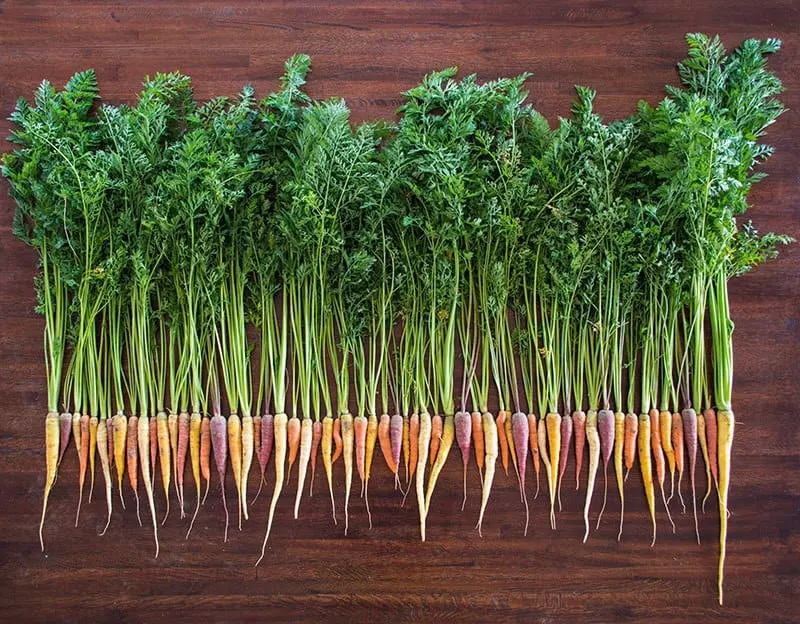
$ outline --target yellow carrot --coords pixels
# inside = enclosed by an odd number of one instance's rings
[[[244,415],[241,420],[241,473],[242,507],[245,520],[249,519],[247,503],[247,492],[248,478],[252,463],[254,451],[254,425],[252,416],[248,415]]]
[[[368,516],[370,530],[372,527],[372,522],[368,499],[368,486],[371,473],[371,468],[376,444],[378,437],[378,419],[375,414],[371,414],[368,418],[366,443],[365,474],[365,503]],[[388,414],[387,421],[389,421]]]
[[[98,450],[105,483],[106,495],[106,499],[108,512],[106,525],[100,535],[104,535],[109,526],[112,513],[112,480],[110,470],[110,460],[108,452],[108,437],[107,420],[103,416],[98,426]]]
[[[561,415],[555,412],[551,412],[546,415],[546,421],[547,437],[549,448],[549,455],[550,469],[548,474],[550,490],[551,510],[551,524],[555,529],[555,509],[557,478],[557,471],[559,463],[561,440]]]
[[[639,420],[637,446],[640,466],[642,474],[647,503],[652,522],[653,534],[651,547],[655,544],[656,536],[655,496],[651,462],[650,449],[651,426],[648,414],[640,414]]]
[[[326,416],[321,423],[323,427],[321,444],[322,450],[322,458],[323,464],[326,474],[330,495],[332,513],[334,524],[337,524],[332,483],[332,460],[331,462],[332,453],[333,431],[334,421],[331,416]]]
[[[720,409],[717,413],[717,453],[719,482],[718,491],[720,522],[720,534],[719,538],[720,550],[718,568],[718,582],[719,604],[723,605],[723,584],[728,522],[728,494],[729,490],[731,455],[735,426],[735,419],[733,411]]]
[[[227,439],[230,458],[235,485],[237,490],[238,498],[239,530],[241,530],[243,508],[242,489],[242,426],[240,417],[234,413],[229,416],[227,420]]]
[[[39,535],[42,552],[44,552],[43,528],[50,491],[55,481],[59,455],[60,433],[60,421],[58,412],[49,412],[45,419],[45,423],[46,475],[44,489],[42,513],[39,530]]]
[[[482,495],[481,504],[478,521],[476,527],[480,536],[482,537],[482,523],[487,505],[494,478],[496,463],[499,451],[499,445],[497,425],[491,413],[485,411],[482,416],[482,429],[485,452],[484,470],[482,488]]]
[[[125,505],[122,490],[122,486],[125,469],[126,459],[127,419],[121,412],[112,417],[112,426],[114,441],[114,462],[117,472],[117,478],[118,490],[121,502],[122,508],[125,509]]]
[[[429,510],[430,502],[438,477],[446,461],[455,438],[455,424],[454,415],[450,414],[445,416],[440,444],[437,456],[431,470],[428,483],[428,487],[425,499],[425,509],[426,517]]]
[[[345,517],[345,527],[344,532],[346,536],[349,526],[349,500],[352,482],[353,470],[353,451],[354,443],[353,416],[349,413],[340,415],[343,450],[342,450],[345,472],[345,505],[344,509]]]
[[[620,500],[620,521],[618,537],[620,542],[623,528],[624,512],[624,472],[623,455],[625,428],[625,415],[619,411],[614,414],[615,427],[614,450],[614,463],[618,489]]]
[[[431,435],[431,416],[426,410],[419,415],[419,430],[417,448],[418,449],[416,471],[416,490],[420,522],[420,528],[421,540],[424,542],[426,538],[426,510],[424,490],[424,474],[429,452],[429,447]]]
[[[710,460],[706,430],[706,423],[705,416],[701,410],[697,414],[697,426],[699,443],[703,457],[706,470],[707,486],[707,490],[702,501],[701,508],[705,514],[705,504],[711,493],[712,489],[712,475],[710,467]]]
[[[670,474],[670,495],[666,500],[667,504],[673,498],[674,492],[674,480],[676,464],[675,454],[671,436],[672,424],[672,415],[670,411],[666,410],[662,410],[659,414],[659,424],[661,441],[663,450],[666,456],[668,466]]]
[[[170,507],[169,494],[169,489],[171,473],[171,451],[169,435],[167,415],[163,412],[159,412],[156,417],[158,448],[162,479],[162,483],[165,496],[166,508],[164,519],[162,521],[162,525],[165,523],[168,516]]]
[[[551,465],[547,450],[547,431],[546,418],[542,418],[538,421],[537,430],[537,439],[539,454],[545,469],[545,473],[548,483],[548,491],[557,468]],[[555,523],[554,506],[551,498],[551,511],[550,515],[551,529],[555,530],[556,526]]]
[[[85,414],[80,418],[80,436],[76,439],[76,443],[79,449],[79,498],[75,524],[76,528],[78,525],[80,510],[82,503],[82,496],[88,459],[89,433],[89,416]]]
[[[506,413],[506,417],[504,423],[504,432],[508,445],[510,458],[519,479],[519,472],[517,456],[513,438],[512,421],[512,415],[510,411]]]
[[[187,540],[199,511],[201,492],[200,442],[202,423],[202,419],[199,413],[195,412],[191,414],[190,425],[189,446],[193,477],[196,487],[196,507],[186,535]]]
[[[138,434],[137,438],[141,470],[150,508],[153,525],[155,545],[156,545],[155,557],[157,558],[159,553],[159,547],[157,531],[157,525],[150,466],[150,432],[149,418],[146,414],[142,414],[139,418],[138,425]],[[101,430],[104,426],[103,422],[98,429],[98,449],[102,459],[104,440],[101,441]]]
[[[589,512],[600,456],[600,442],[597,424],[598,412],[593,409],[589,409],[586,414],[586,438],[589,449],[589,462],[587,486],[584,508],[584,517],[585,531],[583,539],[584,544],[587,541],[589,532]]]
[[[256,566],[260,563],[264,556],[267,542],[270,534],[276,506],[283,487],[284,469],[284,465],[286,457],[287,443],[287,425],[288,419],[285,413],[275,414],[273,422],[274,430],[275,471],[276,479],[268,519],[268,523],[262,547],[261,555],[255,564]]]

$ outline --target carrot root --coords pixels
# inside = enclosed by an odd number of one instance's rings
[[[39,530],[39,535],[42,553],[45,550],[43,536],[43,529],[49,496],[56,477],[57,467],[60,459],[59,452],[59,445],[63,439],[61,434],[63,421],[56,412],[49,412],[45,419],[45,441],[46,473],[43,498],[42,512]]]
[[[132,415],[129,417],[127,425],[126,450],[126,460],[129,483],[134,494],[136,505],[137,520],[140,527],[142,526],[140,511],[140,503],[138,495],[138,417]]]
[[[335,526],[337,523],[332,481],[332,444],[334,421],[333,417],[327,416],[322,420],[322,438],[321,442],[322,452],[322,459],[327,479],[330,496],[332,516]]]
[[[698,545],[700,541],[699,528],[697,516],[696,485],[696,464],[698,444],[698,416],[694,409],[688,408],[683,410],[682,414],[682,418],[684,430],[684,440],[689,462],[690,483],[692,492],[692,497],[693,515]]]
[[[480,537],[482,537],[482,523],[492,487],[499,450],[498,428],[495,420],[489,412],[485,412],[482,416],[482,429],[485,452],[485,458],[480,511],[476,528]]]
[[[587,413],[585,432],[589,450],[589,464],[587,486],[583,515],[584,519],[585,531],[583,539],[583,543],[587,542],[589,531],[589,512],[600,456],[600,442],[597,423],[598,419],[598,412],[590,408]]]
[[[573,422],[575,443],[576,465],[576,492],[579,488],[579,481],[583,463],[584,452],[586,444],[586,412],[579,410],[574,412],[572,416]]]
[[[467,497],[467,487],[466,478],[470,452],[471,440],[472,419],[468,412],[459,412],[455,414],[454,422],[455,438],[461,452],[463,471],[463,497],[461,509],[463,512]]]
[[[604,488],[603,503],[597,519],[596,530],[599,529],[601,519],[607,504],[608,482],[607,474],[608,466],[614,446],[615,436],[615,415],[609,410],[604,409],[599,411],[597,417],[597,427],[600,445],[600,455],[603,462],[604,478]]]
[[[640,467],[642,474],[647,503],[652,522],[653,534],[651,543],[651,547],[655,545],[656,537],[655,499],[650,450],[651,425],[649,416],[646,414],[640,414],[639,419],[637,445]]]
[[[621,541],[624,517],[624,489],[623,454],[625,430],[625,415],[621,412],[614,413],[614,424],[615,428],[614,437],[614,464],[618,491],[620,498],[620,519],[618,537],[618,542]]]
[[[191,413],[189,425],[189,452],[193,478],[195,484],[196,494],[196,506],[185,538],[188,539],[196,519],[198,515],[201,502],[201,448],[202,426],[203,420],[198,412]]]
[[[254,565],[258,566],[264,557],[267,543],[270,533],[276,507],[282,490],[283,484],[285,463],[287,451],[287,437],[288,419],[285,413],[275,414],[273,421],[274,446],[275,450],[275,469],[276,475],[273,496],[270,505],[267,528],[263,542],[261,555]],[[263,419],[262,421],[262,432],[263,430]]]
[[[556,488],[557,472],[560,456],[560,429],[561,415],[555,412],[551,412],[546,415],[546,421],[547,439],[549,451],[549,460],[550,468],[548,473],[551,509],[550,508],[551,525],[555,530],[555,510]]]
[[[224,542],[227,542],[229,522],[229,514],[227,504],[225,489],[225,478],[228,450],[226,430],[227,426],[225,418],[218,414],[210,420],[210,437],[213,454],[220,482],[222,500],[225,517]]]
[[[529,444],[531,452],[536,480],[536,489],[534,499],[538,498],[540,487],[540,467],[541,463],[538,440],[538,420],[535,414],[529,413],[527,417],[529,429]]]
[[[426,540],[426,511],[424,485],[424,479],[425,469],[428,457],[431,434],[431,415],[427,412],[423,412],[419,417],[418,448],[417,455],[416,478],[416,490],[420,523],[420,535],[423,542]]]
[[[525,528],[523,534],[527,536],[530,515],[526,492],[525,475],[526,475],[528,443],[530,433],[527,416],[521,412],[513,413],[511,420],[513,445],[518,462],[518,471],[520,491],[525,508],[526,516]]]
[[[565,414],[561,421],[561,432],[559,465],[557,479],[558,479],[557,490],[558,510],[562,511],[561,490],[563,480],[563,476],[565,472],[567,464],[569,447],[572,439],[574,425],[573,420],[573,416],[569,414]]]
[[[299,448],[298,475],[298,481],[294,509],[294,519],[298,519],[299,509],[305,482],[307,470],[311,455],[311,449],[313,433],[313,424],[311,418],[307,417],[302,420],[301,425]]]
[[[342,451],[345,473],[345,501],[344,508],[345,522],[344,533],[346,537],[349,527],[349,500],[351,491],[353,471],[353,449],[354,443],[353,416],[348,413],[340,415],[341,424]]]
[[[310,459],[311,465],[311,479],[309,485],[309,497],[313,496],[313,488],[315,477],[317,458],[322,435],[322,422],[318,420],[315,420],[312,427],[312,439]],[[262,476],[262,483],[263,481],[263,474]]]
[[[723,605],[723,586],[729,510],[728,512],[728,501],[731,453],[735,427],[735,420],[733,411],[720,409],[716,415],[718,449],[717,456],[719,462],[718,479],[718,491],[720,522],[719,544],[720,548],[718,568],[718,584],[719,604]]]

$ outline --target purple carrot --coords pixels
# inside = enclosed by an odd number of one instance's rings
[[[472,423],[471,416],[468,412],[460,411],[455,414],[454,424],[456,440],[461,452],[463,467],[463,497],[461,510],[464,510],[467,495],[466,480],[467,469],[471,445]]]
[[[512,437],[517,457],[521,496],[525,505],[526,513],[526,520],[524,534],[526,536],[529,524],[529,508],[527,500],[525,480],[530,430],[527,415],[521,412],[517,412],[512,415],[511,423],[512,425]]]
[[[696,508],[696,492],[695,475],[698,444],[698,420],[696,411],[690,407],[682,411],[682,415],[684,434],[684,440],[689,460],[690,480],[692,492],[692,498],[693,510],[696,533],[698,544],[700,543],[699,530]]]
[[[615,434],[615,424],[613,412],[607,409],[603,409],[598,412],[597,428],[600,441],[600,450],[604,468],[604,496],[603,503],[598,518],[596,529],[598,529],[607,501],[607,469],[610,458],[614,448]]]
[[[561,438],[558,473],[558,497],[559,511],[562,511],[561,494],[561,487],[568,460],[569,448],[573,433],[574,424],[573,421],[574,415],[579,413],[574,411],[573,416],[566,413],[562,419],[560,427],[561,431]]]
[[[72,427],[72,414],[68,413],[62,413],[59,417],[60,441],[60,450],[58,460],[58,464],[60,464],[66,449],[69,443],[70,435]]]
[[[392,444],[392,460],[394,460],[394,465],[395,469],[394,478],[395,485],[400,484],[400,454],[403,450],[403,417],[399,414],[394,414],[389,425],[389,439]]]
[[[224,542],[227,541],[229,518],[225,492],[225,478],[227,457],[228,453],[227,436],[227,424],[225,418],[220,415],[215,415],[210,421],[212,448],[215,462],[220,479],[223,506],[225,513],[225,523]]]

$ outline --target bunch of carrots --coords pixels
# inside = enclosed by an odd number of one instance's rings
[[[601,521],[612,477],[620,503],[618,540],[623,532],[625,479],[638,460],[656,542],[656,507],[662,505],[674,532],[675,497],[684,513],[690,498],[698,543],[697,510],[716,491],[720,520],[719,601],[722,594],[733,434],[731,323],[727,281],[773,256],[788,237],[758,233],[743,217],[757,166],[772,153],[759,139],[783,111],[780,81],[766,69],[766,56],[780,49],[778,40],[750,40],[728,55],[717,38],[688,34],[689,57],[678,66],[681,82],[655,107],[642,103],[630,118],[606,123],[593,110],[594,91],[579,87],[571,115],[554,128],[526,102],[525,75],[481,83],[473,75],[457,80],[455,67],[431,74],[404,94],[398,122],[351,123],[344,100],[313,101],[303,90],[311,59],[298,54],[287,61],[279,89],[260,101],[247,85],[236,98],[195,102],[190,79],[176,72],[147,78],[134,106],[101,105],[94,72],[78,72],[60,92],[44,81],[30,103],[21,99],[12,115],[14,152],[3,155],[2,169],[18,207],[13,231],[39,252],[38,311],[43,314],[48,411],[45,421],[46,476],[39,537],[43,551],[47,503],[71,438],[79,458],[76,527],[85,498],[93,498],[98,457],[109,526],[115,502],[134,505],[141,525],[141,490],[159,555],[158,527],[170,516],[171,487],[189,536],[214,479],[219,479],[228,536],[229,512],[224,480],[230,467],[235,482],[235,519],[240,529],[267,481],[268,464],[275,463],[262,559],[283,489],[295,479],[294,517],[298,518],[306,485],[311,496],[320,455],[333,522],[347,533],[355,469],[370,522],[369,485],[378,448],[404,502],[413,487],[423,541],[435,489],[454,444],[460,449],[465,501],[470,457],[475,459],[482,483],[476,530],[481,531],[498,465],[517,476],[528,529],[528,462],[548,493],[551,528],[555,526],[569,456],[575,457],[576,489],[585,478],[584,542]],[[342,459],[345,495],[337,509],[332,466]],[[705,464],[707,489],[701,500],[697,492],[698,446]]]

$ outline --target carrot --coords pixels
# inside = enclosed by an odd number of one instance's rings
[[[309,496],[312,496],[315,477],[316,464],[318,452],[322,436],[322,422],[318,420],[314,420],[312,427],[312,434],[311,455],[310,459],[311,463],[311,481],[309,487]]]
[[[731,455],[735,426],[735,419],[733,411],[720,409],[716,414],[718,452],[719,466],[718,494],[720,521],[720,533],[719,537],[720,551],[718,569],[718,581],[719,605],[723,605],[723,587],[724,565],[726,554],[727,528],[728,524],[728,501]]]
[[[260,476],[259,481],[259,486],[256,494],[250,504],[253,505],[260,495],[263,485],[266,468],[266,464],[262,463],[261,444],[262,416],[257,414],[253,418],[253,429],[254,451],[255,456],[259,464],[259,472]]]
[[[188,539],[197,516],[199,512],[201,489],[201,450],[202,422],[203,420],[198,412],[192,412],[189,424],[189,451],[193,478],[196,488],[196,507],[185,538]]]
[[[110,437],[108,431],[108,426],[110,423],[105,417],[101,417],[101,420],[98,426],[98,450],[100,458],[102,471],[104,477],[106,494],[106,499],[108,512],[106,525],[100,535],[104,535],[109,527],[112,512],[112,481],[110,469],[110,459],[111,455],[108,450],[108,441]],[[156,558],[158,554],[158,544],[156,539]]]
[[[333,426],[333,434],[334,449],[331,461],[332,466],[336,462],[341,455],[343,450],[343,442],[341,434],[341,420],[338,416],[334,421]]]
[[[296,416],[292,416],[287,422],[288,465],[286,473],[286,485],[288,482],[292,467],[297,457],[300,439],[300,430],[301,426],[300,419]]]
[[[301,421],[300,442],[298,472],[298,486],[295,501],[294,514],[294,518],[298,519],[299,508],[307,472],[308,465],[311,455],[311,448],[313,433],[313,426],[311,418],[306,417]]]
[[[429,465],[432,466],[437,455],[443,431],[443,421],[442,416],[437,414],[431,417],[431,437],[429,453]]]
[[[545,474],[548,485],[548,491],[551,481],[551,472],[553,472],[547,450],[547,431],[546,418],[543,418],[538,421],[537,428],[537,446],[540,450],[540,457],[545,469]],[[551,501],[551,510],[550,515],[551,529],[555,530],[555,519],[553,506]]]
[[[454,419],[455,437],[461,453],[463,469],[463,497],[461,510],[463,511],[465,506],[467,495],[466,478],[470,452],[472,421],[469,412],[457,412]]]
[[[60,465],[62,459],[68,445],[72,428],[72,414],[68,413],[56,414],[57,425],[59,426],[59,446],[60,450],[57,459],[57,465]],[[48,413],[48,418],[51,416]]]
[[[241,526],[243,510],[242,489],[242,449],[241,420],[238,414],[232,413],[227,420],[227,444],[237,495],[238,517],[238,527],[241,532]]]
[[[170,456],[172,464],[171,470],[175,483],[176,492],[179,504],[182,508],[183,504],[177,482],[177,459],[178,417],[177,413],[170,412],[167,419],[167,426],[169,438]]]
[[[72,414],[71,421],[72,436],[75,442],[75,447],[79,462],[80,462],[80,423],[81,415],[78,411]],[[112,453],[110,450],[109,454],[111,457]]]
[[[705,514],[705,506],[706,502],[709,497],[712,490],[712,477],[710,467],[709,448],[708,448],[706,419],[704,413],[696,413],[697,421],[697,427],[698,439],[704,460],[705,466],[707,489],[706,493],[702,501],[702,510]]]
[[[455,418],[453,414],[445,415],[443,426],[438,452],[428,480],[428,486],[425,498],[425,511],[426,517],[429,510],[430,502],[432,494],[441,471],[445,464],[455,438]]]
[[[407,430],[407,419],[395,413],[390,419],[389,434],[389,438],[391,446],[391,457],[394,467],[395,487],[399,486],[399,469],[401,453],[403,449],[403,443],[405,434]]]
[[[45,442],[46,474],[44,488],[42,513],[39,530],[40,541],[42,552],[44,552],[43,529],[47,506],[48,501],[51,489],[55,481],[58,463],[60,458],[59,453],[59,444],[64,440],[62,435],[63,430],[62,426],[64,421],[57,412],[49,412],[45,419]]]
[[[390,424],[391,420],[388,414],[383,414],[380,419],[378,426],[378,440],[381,451],[387,466],[391,472],[396,474],[397,470],[397,465],[393,463],[393,459],[390,435]]]
[[[357,415],[353,420],[355,455],[357,471],[361,482],[361,490],[360,495],[363,499],[364,494],[365,482],[366,439],[368,419],[362,415]]]
[[[651,424],[647,414],[640,414],[639,419],[637,444],[639,460],[648,507],[652,522],[653,532],[651,547],[655,544],[656,534],[655,500],[650,451]]]
[[[274,417],[269,414],[262,415],[261,434],[260,460],[266,468],[268,466],[274,444]]]
[[[410,420],[408,415],[404,415],[403,418],[402,441],[402,446],[405,469],[406,483],[408,486],[409,478],[410,448]]]
[[[277,503],[282,490],[287,449],[287,436],[288,421],[286,413],[279,413],[274,416],[273,421],[274,444],[275,450],[275,484],[269,512],[267,528],[262,546],[261,556],[257,561],[255,565],[259,565],[265,554],[266,545],[269,537]]]
[[[368,516],[370,530],[372,527],[372,522],[368,499],[368,486],[371,473],[371,469],[374,452],[378,434],[378,420],[376,415],[372,414],[368,418],[366,445],[365,488],[365,503]]]
[[[636,446],[637,435],[638,433],[639,420],[636,415],[632,413],[625,414],[624,439],[623,452],[625,468],[626,468],[625,481],[635,461],[637,447]]]
[[[615,444],[615,415],[609,410],[605,409],[598,412],[597,419],[597,428],[599,436],[600,446],[600,454],[603,462],[604,474],[604,490],[603,503],[598,517],[596,529],[599,529],[600,521],[607,502],[607,472],[608,466]]]
[[[106,438],[107,454],[109,458],[109,463],[115,455],[114,447],[114,443],[113,426],[112,419],[105,419],[106,427]]]
[[[211,452],[211,437],[210,418],[205,414],[202,419],[200,433],[200,458],[199,458],[201,474],[206,483],[206,489],[203,498],[203,504],[208,494],[210,484],[211,472],[210,460]]]
[[[242,456],[241,463],[241,481],[243,514],[245,519],[249,519],[247,501],[247,493],[249,474],[252,464],[255,443],[254,439],[255,435],[253,417],[249,415],[244,415],[241,421],[241,452]]]
[[[519,480],[518,462],[517,464],[516,450],[513,441],[513,435],[511,419],[511,413],[506,411],[506,418],[504,422],[504,431],[508,446],[511,462]]]
[[[225,418],[218,414],[210,420],[210,437],[215,463],[220,480],[221,492],[225,517],[224,542],[226,542],[228,533],[229,519],[225,490],[225,479],[228,450],[228,439],[226,433],[227,426]]]
[[[181,507],[181,518],[185,518],[184,501],[184,478],[185,466],[189,443],[189,414],[185,412],[181,412],[178,416],[177,453],[177,462],[176,478],[179,495],[179,500]]]
[[[706,432],[708,451],[708,457],[709,465],[716,489],[719,493],[718,444],[718,414],[712,409],[707,409],[703,411],[706,423]]]
[[[138,417],[133,415],[129,417],[127,425],[126,450],[126,457],[127,471],[130,485],[135,497],[137,520],[140,526],[142,526],[140,514],[140,504],[138,494],[138,454],[137,450],[138,444]]]
[[[518,463],[518,470],[520,489],[526,512],[526,519],[524,535],[527,535],[529,520],[529,510],[526,493],[526,487],[525,478],[526,474],[528,443],[530,434],[527,416],[520,412],[515,412],[511,418],[512,432],[512,437]]]
[[[690,482],[692,493],[693,514],[698,544],[700,543],[699,529],[697,517],[696,499],[695,478],[696,464],[698,444],[698,416],[694,409],[688,408],[683,410],[682,417],[684,432],[684,441],[689,462]]]
[[[575,444],[576,464],[576,492],[579,488],[579,481],[583,463],[583,459],[586,442],[586,433],[585,429],[586,423],[586,412],[579,410],[572,414]]]
[[[75,437],[79,450],[79,464],[80,468],[79,479],[79,498],[75,524],[76,528],[78,525],[82,496],[88,461],[89,431],[89,416],[85,413],[80,420],[80,438]]]
[[[123,509],[125,509],[125,500],[122,495],[122,478],[125,472],[125,462],[126,442],[128,435],[128,419],[122,414],[116,414],[111,420],[111,427],[114,434],[114,464],[117,468],[117,486],[119,490],[119,499]]]
[[[672,443],[672,414],[666,410],[659,411],[659,426],[663,452],[665,453],[671,481],[670,486],[670,495],[667,500],[667,502],[671,501],[674,495],[674,480],[676,464],[674,447]]]
[[[531,451],[536,479],[536,491],[534,497],[534,499],[538,497],[540,486],[540,468],[541,462],[538,441],[538,420],[535,414],[529,413],[527,417],[529,429],[529,444]]]
[[[497,425],[490,412],[485,412],[482,416],[482,421],[483,435],[485,450],[485,469],[483,477],[481,504],[478,521],[476,527],[480,536],[482,537],[482,523],[489,497],[493,481],[499,448]]]
[[[615,433],[614,431],[614,461],[617,484],[620,500],[620,523],[618,537],[619,542],[621,539],[624,516],[624,485],[623,462],[623,452],[625,432],[625,415],[619,411],[614,414]]]
[[[162,526],[165,522],[169,514],[169,489],[171,474],[171,449],[170,445],[167,415],[163,412],[159,412],[156,417],[157,429],[159,458],[161,469],[162,482],[166,504],[166,510],[165,515],[162,521]]]
[[[417,454],[416,479],[416,490],[420,522],[420,528],[421,540],[424,542],[426,538],[426,519],[427,511],[425,503],[424,482],[425,469],[428,458],[432,424],[430,415],[426,410],[419,415],[418,449]]]
[[[415,413],[410,416],[409,429],[410,449],[409,453],[410,457],[410,469],[409,480],[413,478],[417,467],[418,451],[419,453],[418,445],[420,421],[419,414]]]
[[[499,411],[496,421],[497,432],[502,464],[506,477],[508,474],[508,458],[509,460],[508,442],[505,431],[506,411]]]
[[[583,515],[584,519],[585,531],[583,539],[584,544],[587,541],[589,532],[589,512],[600,455],[600,444],[597,424],[598,414],[596,410],[589,409],[587,413],[585,431],[589,449],[589,464],[587,486]]]
[[[677,491],[682,507],[684,515],[686,512],[686,508],[684,500],[682,496],[681,487],[684,468],[684,443],[682,417],[680,413],[673,413],[671,421],[671,439],[674,452],[676,470],[678,475]]]
[[[156,547],[156,552],[155,556],[157,559],[159,552],[159,547],[157,531],[157,524],[151,476],[149,447],[150,419],[146,414],[142,414],[139,418],[137,425],[137,438],[140,462],[143,480],[150,508]],[[101,435],[102,423],[98,430],[98,447],[102,463],[102,458],[103,452],[102,447],[105,440],[101,439]]]
[[[349,526],[349,500],[352,482],[353,468],[353,449],[354,441],[353,418],[350,412],[340,415],[342,439],[342,451],[345,473],[345,503],[344,507],[345,521],[345,528],[344,532],[346,536]]]
[[[565,414],[561,421],[561,438],[560,443],[561,447],[559,460],[557,494],[559,511],[562,511],[561,490],[562,483],[568,460],[568,454],[573,432],[573,417],[569,414]]]
[[[674,533],[675,531],[675,526],[668,507],[664,490],[664,482],[666,471],[665,460],[662,446],[659,422],[659,412],[655,409],[651,409],[649,413],[651,430],[651,442],[653,455],[655,460],[656,474],[661,491],[666,512]]]
[[[92,416],[89,421],[89,461],[90,481],[89,502],[91,502],[93,492],[95,476],[96,455],[97,445],[97,431],[99,419],[95,416]]]
[[[560,452],[560,427],[561,415],[555,412],[547,413],[546,420],[546,425],[549,453],[549,462],[550,466],[548,473],[551,507],[551,522],[554,529],[555,527],[555,507],[557,468],[559,464]]]
[[[330,416],[326,416],[322,422],[322,441],[321,439],[323,465],[325,470],[330,494],[332,513],[334,524],[337,524],[335,512],[335,505],[332,484],[332,463],[331,454],[332,440],[334,425],[334,419]]]
[[[472,441],[475,448],[476,463],[480,473],[482,473],[485,459],[485,445],[483,433],[482,416],[480,412],[471,412],[472,430]]]
[[[151,484],[154,488],[155,484],[156,468],[158,456],[158,443],[157,418],[149,418],[149,462],[152,467]]]

